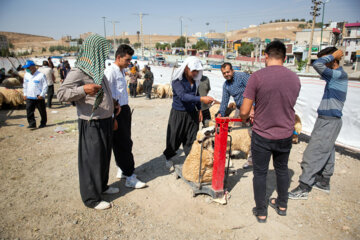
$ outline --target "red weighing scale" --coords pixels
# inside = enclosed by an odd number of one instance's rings
[[[242,118],[219,117],[215,119],[216,124],[214,130],[203,139],[215,137],[214,146],[214,151],[213,172],[211,185],[208,183],[201,183],[200,181],[202,153],[202,149],[200,156],[199,179],[198,183],[188,181],[182,177],[182,165],[175,165],[175,174],[176,178],[182,178],[185,182],[189,184],[193,190],[193,197],[199,194],[205,194],[209,195],[214,199],[223,199],[226,192],[224,188],[224,184],[229,174],[229,164],[231,153],[231,136],[227,134],[230,130],[228,126],[230,122],[242,122]],[[228,164],[225,170],[226,163],[226,159],[228,138],[230,141],[230,146],[228,154]]]

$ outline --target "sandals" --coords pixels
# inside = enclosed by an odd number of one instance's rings
[[[286,213],[287,209],[283,210],[282,211],[277,203],[276,198],[270,198],[269,201],[269,207],[270,205],[273,209],[274,208],[278,215],[282,216],[286,216]],[[274,203],[272,203],[273,201],[274,199]]]
[[[255,206],[252,210],[253,214],[256,218],[259,223],[266,223],[267,219],[267,214],[265,219],[263,219],[259,218],[259,216],[256,210],[256,208]]]

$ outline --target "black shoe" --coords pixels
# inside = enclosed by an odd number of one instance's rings
[[[330,193],[330,185],[329,183],[325,181],[320,181],[322,182],[316,182],[314,186],[312,187],[315,189],[328,193]]]
[[[266,216],[265,214],[266,218],[264,219],[260,219],[258,214],[256,210],[256,208],[255,206],[252,210],[253,214],[256,218],[259,223],[266,223],[267,219],[267,214]]]
[[[290,192],[288,193],[288,197],[289,199],[298,200],[307,200],[308,198],[309,191],[306,189],[301,188],[300,184],[299,186],[294,189]]]
[[[39,127],[39,128],[43,128],[46,127],[46,124],[41,124]]]
[[[36,129],[36,125],[30,125],[26,128],[32,129]]]
[[[270,205],[273,209],[274,208],[278,215],[282,216],[286,216],[286,208],[285,210],[281,210],[278,205],[275,198],[270,198],[269,201],[269,207]],[[274,199],[274,204],[273,202]]]

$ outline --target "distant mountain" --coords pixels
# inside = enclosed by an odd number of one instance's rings
[[[17,33],[13,32],[6,32],[0,31],[0,35],[5,35],[11,43],[16,44],[16,43],[33,42],[39,42],[50,41],[54,41],[55,39],[50,37],[34,35],[30,34]]]

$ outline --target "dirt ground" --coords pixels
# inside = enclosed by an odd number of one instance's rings
[[[113,203],[113,208],[103,211],[97,211],[85,207],[80,199],[77,166],[77,148],[78,138],[76,108],[69,105],[62,105],[55,99],[54,109],[48,109],[48,126],[42,129],[30,130],[26,128],[27,124],[25,109],[0,111],[0,211],[0,239],[207,239],[343,239],[360,239],[360,222],[358,218],[360,214],[360,154],[337,148],[335,173],[331,181],[331,193],[327,194],[316,190],[312,191],[307,201],[299,200],[289,200],[288,217],[279,217],[272,208],[268,209],[268,223],[258,224],[251,211],[254,206],[252,183],[252,171],[241,169],[244,159],[234,160],[236,174],[230,176],[226,186],[231,196],[227,205],[218,205],[205,195],[193,197],[189,186],[166,170],[162,152],[165,148],[166,128],[171,105],[171,99],[154,99],[149,101],[142,96],[130,100],[130,105],[133,110],[132,137],[134,142],[133,151],[136,163],[136,173],[140,179],[147,182],[148,188],[137,190],[128,189],[124,185],[124,180],[119,181],[115,178],[116,172],[115,163],[112,158],[109,184],[120,188],[120,193],[104,197]],[[300,163],[308,138],[301,135],[301,142],[293,146],[289,162],[289,173],[291,177],[291,189],[297,186],[298,178],[301,172]],[[271,165],[268,176],[267,194],[276,196],[275,175]],[[55,133],[55,128],[60,126],[66,129],[65,134]],[[185,159],[180,150],[175,162],[179,163]],[[39,125],[39,115],[36,111],[37,121]]]

